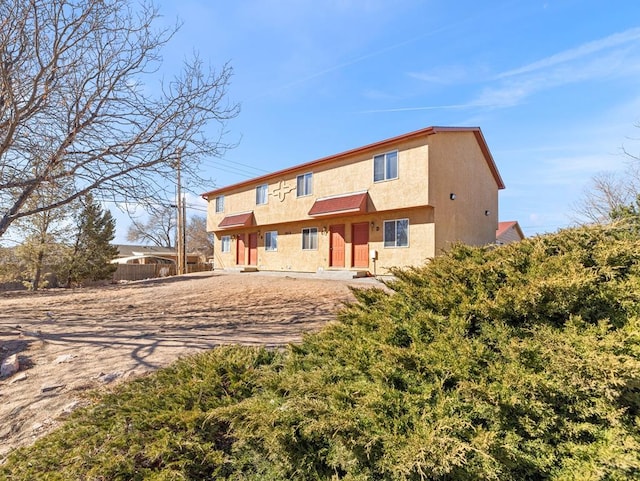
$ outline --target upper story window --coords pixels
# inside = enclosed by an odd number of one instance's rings
[[[260,205],[267,204],[268,200],[268,184],[264,184],[256,187],[256,205]]]
[[[215,198],[215,212],[217,213],[224,212],[224,195],[220,195]]]
[[[408,247],[409,243],[409,219],[400,219],[398,220],[384,221],[384,247]]]
[[[306,173],[301,175],[297,176],[297,197],[312,195],[312,173]]]
[[[374,182],[389,180],[398,178],[398,152],[396,151],[391,152],[374,156]]]

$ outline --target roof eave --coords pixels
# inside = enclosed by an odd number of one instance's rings
[[[253,184],[260,183],[289,174],[295,171],[302,170],[308,170],[341,158],[376,149],[381,149],[389,145],[408,140],[422,136],[426,136],[442,132],[473,132],[499,188],[504,190],[505,186],[482,133],[479,127],[453,127],[431,126],[426,128],[418,130],[397,136],[322,158],[309,162],[297,165],[268,174],[210,191],[201,194],[202,198],[208,201],[212,196],[220,195],[226,192],[244,187]]]
[[[338,215],[342,215],[352,213],[358,213],[362,212],[362,208],[354,208],[350,209],[346,209],[333,211],[324,212],[315,214],[309,214],[310,216],[315,218],[318,217],[325,217]]]

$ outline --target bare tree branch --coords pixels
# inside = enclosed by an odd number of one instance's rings
[[[141,203],[171,196],[177,150],[181,149],[182,171],[196,186],[201,179],[198,171],[200,158],[220,155],[230,146],[223,141],[226,121],[238,114],[238,106],[227,103],[226,96],[232,70],[227,63],[218,71],[206,68],[197,56],[185,61],[181,73],[174,78],[153,84],[161,63],[160,52],[180,26],[158,30],[153,27],[159,13],[151,3],[133,4],[128,0],[4,0],[0,5],[0,238],[14,220],[67,204],[91,191],[100,191],[100,197],[123,198]],[[34,196],[39,186],[48,181],[73,186],[51,204],[35,208],[27,201]],[[213,137],[207,127],[212,121],[219,127]]]
[[[174,207],[168,205],[164,206],[156,206],[153,210],[149,211],[149,216],[145,221],[135,217],[131,217],[131,222],[127,234],[127,240],[134,242],[149,243],[161,247],[171,247],[174,243],[176,223],[176,212]]]
[[[205,258],[213,256],[213,251],[214,243],[213,234],[206,231],[206,216],[194,215],[190,219],[186,227],[186,235],[187,253],[197,253]]]
[[[629,177],[620,177],[611,172],[602,172],[591,179],[590,183],[585,189],[582,197],[573,207],[575,221],[581,223],[585,222],[590,223],[607,223],[611,221],[611,213],[622,206],[630,204],[635,197],[635,188]]]
[[[573,220],[577,223],[611,223],[614,212],[619,212],[624,208],[635,205],[640,191],[640,156],[632,153],[627,147],[621,146],[621,152],[627,159],[626,169],[620,174],[612,172],[602,172],[592,177],[591,181],[584,191],[581,199],[573,205]],[[636,143],[640,138],[631,138]],[[636,125],[640,129],[640,124]]]

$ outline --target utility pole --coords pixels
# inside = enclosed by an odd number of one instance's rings
[[[184,243],[185,239],[183,200],[181,190],[181,148],[176,149],[177,157],[176,165],[177,177],[177,197],[176,201],[177,213],[177,237],[176,241],[177,261],[177,274],[181,275],[185,273]]]
[[[186,211],[186,198],[187,197],[183,196],[182,201],[182,223],[183,221],[181,232],[182,230],[182,253],[181,251],[182,258],[183,274],[187,273],[187,257],[186,234],[186,224],[187,220]]]

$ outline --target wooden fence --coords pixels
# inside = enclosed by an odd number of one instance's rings
[[[173,264],[118,264],[117,269],[114,273],[112,279],[114,282],[126,280],[132,281],[171,276],[176,275],[176,266]],[[196,264],[187,264],[187,273],[208,271],[212,268],[211,264],[203,263]]]

